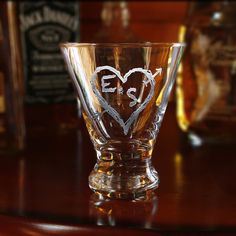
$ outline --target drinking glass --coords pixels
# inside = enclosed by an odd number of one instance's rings
[[[96,193],[104,197],[112,198],[135,199],[145,196],[158,186],[159,182],[158,174],[152,165],[151,160],[153,149],[156,139],[167,105],[170,92],[173,85],[178,65],[182,55],[184,45],[177,43],[103,43],[99,44],[73,43],[62,43],[60,47],[77,93],[82,103],[84,119],[97,155],[97,162],[89,177],[89,186]]]

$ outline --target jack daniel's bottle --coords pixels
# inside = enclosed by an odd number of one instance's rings
[[[43,128],[65,128],[76,127],[78,123],[78,103],[76,101],[71,82],[68,76],[59,48],[59,42],[79,41],[79,15],[78,2],[74,1],[37,1],[35,2],[27,1],[18,2],[18,14],[20,22],[21,41],[23,52],[25,85],[26,121],[27,127],[40,130]]]

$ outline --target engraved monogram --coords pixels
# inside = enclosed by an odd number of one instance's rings
[[[152,98],[154,94],[155,82],[154,78],[159,74],[160,76],[162,72],[162,68],[157,68],[154,74],[149,70],[141,68],[134,68],[129,70],[123,77],[120,72],[114,68],[110,66],[98,66],[95,70],[91,78],[91,84],[93,92],[96,96],[101,105],[107,113],[117,121],[123,129],[125,135],[127,135],[130,127],[133,122],[137,118],[141,111],[143,111]],[[113,93],[117,90],[118,94],[124,94],[123,87],[118,88],[110,86],[109,80],[118,78],[124,85],[127,82],[129,77],[134,73],[138,72],[144,74],[142,83],[147,87],[148,84],[150,84],[150,88],[149,92],[147,96],[142,103],[140,103],[137,109],[133,111],[129,118],[125,122],[121,116],[105,99],[101,94],[97,88],[96,83],[98,73],[105,70],[111,71],[111,74],[102,76],[101,81],[101,87],[103,93]],[[125,93],[131,100],[128,107],[133,107],[139,102],[135,95],[136,88],[131,87]]]

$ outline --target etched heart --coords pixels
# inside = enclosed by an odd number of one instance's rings
[[[155,70],[157,71],[153,76],[151,72],[151,71],[141,68],[134,68],[130,70],[123,76],[121,75],[119,71],[114,68],[110,66],[99,66],[101,67],[97,67],[93,74],[91,78],[91,84],[93,92],[96,96],[101,105],[107,113],[117,121],[123,129],[125,135],[127,135],[130,127],[131,125],[138,116],[141,111],[143,111],[152,98],[154,94],[155,81],[154,78],[157,74],[161,74],[162,69],[160,68]],[[127,81],[129,76],[136,72],[140,72],[144,74],[146,76],[146,80],[144,82],[146,86],[149,82],[150,84],[150,90],[147,96],[137,109],[134,111],[126,121],[123,120],[121,116],[103,97],[100,93],[96,86],[97,74],[102,71],[105,71],[103,70],[107,70],[113,73],[114,76],[109,76],[109,78],[115,78],[116,75],[124,85]],[[108,92],[113,92],[112,90],[108,90]]]

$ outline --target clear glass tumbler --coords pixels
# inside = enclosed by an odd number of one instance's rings
[[[97,154],[97,162],[89,177],[89,185],[92,190],[105,197],[114,198],[125,198],[134,199],[146,196],[149,191],[157,188],[159,181],[157,173],[151,163],[151,158],[155,142],[167,105],[169,96],[176,74],[177,68],[181,58],[184,45],[177,43],[120,43],[94,44],[72,43],[63,43],[60,47],[76,90],[83,106],[83,116],[92,141]]]

